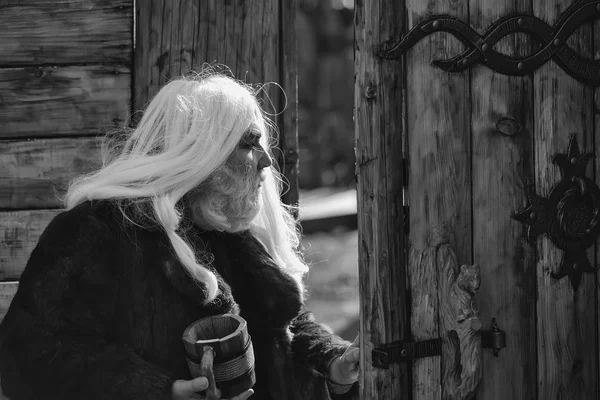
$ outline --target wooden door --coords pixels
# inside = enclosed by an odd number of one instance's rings
[[[483,399],[599,399],[598,278],[595,272],[580,273],[588,259],[592,268],[597,265],[598,249],[594,236],[598,233],[597,173],[600,159],[599,100],[600,70],[598,66],[600,2],[588,0],[460,0],[406,0],[401,2],[379,0],[356,3],[356,65],[357,167],[359,186],[359,215],[372,213],[358,222],[364,245],[359,250],[361,281],[361,325],[364,398],[394,398],[390,387],[415,400],[472,398]],[[372,189],[371,172],[385,173],[384,165],[396,165],[395,181],[403,183],[407,200],[391,215],[396,227],[405,229],[404,250],[374,270],[374,264],[392,255],[385,246],[369,247],[371,237],[389,238],[389,222],[373,204],[394,204],[377,202],[377,196],[402,196],[401,188],[389,193]],[[416,342],[438,338],[442,340],[438,355],[399,361],[385,369],[374,366],[374,351],[396,341]],[[474,328],[464,334],[476,343],[492,330],[492,318],[505,334],[506,346],[495,356],[491,349],[452,345],[448,324],[466,320]],[[478,273],[472,264],[478,265],[480,281],[471,280],[477,306],[466,316],[448,315],[449,299],[454,299],[461,264],[467,265],[465,274]],[[406,306],[405,319],[396,322],[396,335],[374,332],[402,314]],[[460,386],[471,379],[473,388],[452,393],[450,379]],[[386,140],[378,155],[371,147],[375,140]],[[370,166],[362,164],[368,151],[376,156]],[[374,278],[374,271],[387,276],[387,281]],[[462,373],[451,365],[458,358]],[[587,160],[583,153],[595,153],[597,157]],[[398,288],[386,297],[386,287]],[[445,352],[448,348],[459,350],[459,355]],[[559,279],[562,270],[572,273]]]

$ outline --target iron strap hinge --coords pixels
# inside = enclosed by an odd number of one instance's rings
[[[402,161],[402,181],[403,179],[402,185],[404,188],[408,188],[409,178],[409,162],[407,158],[403,158]]]
[[[439,338],[415,342],[397,341],[372,350],[372,363],[373,367],[387,369],[391,363],[397,363],[403,361],[411,361],[416,359],[440,355],[442,354],[442,340]]]

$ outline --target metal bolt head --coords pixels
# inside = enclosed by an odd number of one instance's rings
[[[525,66],[523,62],[519,62],[517,65],[517,68],[520,70],[524,69]]]
[[[401,356],[405,357],[407,354],[407,353],[406,349],[402,349],[400,353],[401,355]]]
[[[437,20],[433,22],[433,27],[437,29],[438,27],[439,29],[440,24],[441,23]]]
[[[556,38],[553,42],[554,45],[557,46],[561,44],[561,43],[560,39]]]
[[[523,18],[519,18],[517,21],[518,25],[522,25],[524,24],[524,20]]]
[[[571,164],[576,164],[577,160],[577,159],[578,158],[574,157],[570,159]]]
[[[534,220],[536,217],[537,216],[535,212],[531,212],[529,216],[531,220]]]
[[[36,78],[41,78],[43,75],[43,70],[39,69],[34,72],[35,79]]]
[[[573,266],[573,270],[578,270],[579,268],[578,264],[576,263],[574,263]]]
[[[485,51],[487,51],[489,48],[489,44],[485,43],[482,46],[482,50]]]

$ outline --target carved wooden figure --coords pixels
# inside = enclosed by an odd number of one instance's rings
[[[482,376],[481,367],[482,356],[481,329],[482,325],[479,319],[479,312],[473,299],[474,294],[478,291],[481,282],[479,265],[463,265],[459,267],[456,255],[449,243],[442,243],[436,246],[436,256],[435,260],[439,278],[440,330],[443,342],[442,351],[442,371],[443,383],[442,400],[467,400],[473,398]]]

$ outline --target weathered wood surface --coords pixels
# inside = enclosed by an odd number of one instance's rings
[[[58,65],[88,63],[130,63],[133,45],[133,2],[129,0],[8,0],[0,2],[0,36],[2,40],[0,47],[0,66],[49,65]]]
[[[37,244],[40,236],[46,228],[48,224],[61,210],[34,210],[30,211],[18,211],[0,212],[0,280],[18,280],[25,267],[31,253]]]
[[[451,74],[435,68],[431,65],[431,60],[455,57],[465,48],[450,34],[434,34],[416,44],[405,57],[407,70],[407,101],[408,150],[409,158],[410,240],[411,250],[420,252],[427,248],[432,230],[440,228],[452,233],[451,242],[461,263],[471,263],[471,206],[470,169],[469,73]],[[411,315],[411,327],[414,340],[423,340],[440,337],[439,324],[439,303],[438,272],[433,268],[419,269],[417,264],[408,263],[412,302]],[[413,365],[413,400],[436,400],[444,397],[440,380],[442,361],[439,356],[416,360]],[[448,14],[468,21],[468,6],[467,2],[407,0],[408,30],[432,14]]]
[[[0,147],[0,209],[26,209],[41,208],[45,209],[61,207],[62,203],[59,197],[63,195],[70,180],[83,173],[91,171],[100,166],[100,138],[63,138],[59,139],[42,139],[27,141],[18,141],[14,140],[4,141]]]
[[[527,400],[536,398],[536,316],[534,289],[536,284],[534,248],[526,242],[526,227],[509,217],[526,205],[524,186],[533,182],[533,156],[532,152],[533,118],[533,91],[531,77],[511,77],[499,74],[486,67],[476,67],[471,70],[473,215],[473,243],[474,261],[481,266],[482,294],[477,296],[484,328],[491,331],[491,318],[496,318],[499,327],[507,333],[507,347],[502,350],[499,357],[494,357],[490,349],[483,350],[483,378],[476,397],[487,400]],[[516,12],[531,14],[531,0],[521,0],[510,2],[492,2],[485,0],[470,0],[470,25],[482,34],[493,22],[506,15]],[[531,36],[525,35],[512,35],[495,45],[496,50],[509,55],[527,56],[532,52]],[[520,132],[513,136],[507,136],[496,129],[496,123],[503,118],[513,118],[520,127]]]
[[[0,322],[4,318],[7,312],[11,302],[13,298],[17,291],[18,286],[18,282],[0,282]],[[0,399],[4,399],[0,392]]]
[[[110,127],[116,122],[124,122],[128,117],[131,94],[131,75],[129,67],[93,65],[89,66],[18,68],[0,70],[0,138],[37,137],[96,134],[104,127]]]
[[[285,88],[285,93],[277,89],[271,93],[277,96],[280,110],[286,110],[278,116],[278,126],[283,128],[284,135],[280,135],[278,145],[277,162],[289,184],[289,189],[282,197],[285,204],[297,205],[299,201],[299,186],[298,182],[299,162],[298,119],[297,56],[296,22],[297,8],[297,0],[290,0],[280,3],[281,11],[281,23],[283,27],[279,45],[282,53],[280,64],[280,74],[282,87]]]
[[[546,236],[537,240],[537,275],[538,391],[538,399],[598,399],[598,348],[596,288],[596,280],[591,274],[584,274],[578,290],[575,294],[567,277],[556,281],[550,275],[559,265],[563,252],[555,247]],[[551,61],[534,73],[534,95],[535,189],[540,196],[548,197],[551,188],[561,179],[559,168],[551,163],[552,156],[558,152],[566,152],[570,133],[576,133],[580,147],[584,151],[593,151],[593,89],[579,83],[565,73]],[[561,14],[572,2],[568,0],[533,0],[533,14],[553,25]],[[591,57],[592,33],[590,23],[573,33],[569,41],[570,46],[585,57]],[[593,252],[589,251],[587,256],[593,258]],[[590,165],[588,176],[593,172]]]
[[[355,123],[358,193],[360,324],[361,371],[360,378],[361,399],[410,399],[409,370],[407,363],[391,364],[388,370],[372,367],[372,348],[410,337],[406,291],[406,242],[402,203],[402,185],[403,169],[401,160],[404,132],[403,113],[399,112],[403,106],[402,91],[404,84],[404,73],[401,61],[381,61],[376,55],[382,43],[390,37],[398,37],[403,29],[396,16],[401,15],[405,3],[392,0],[376,0],[355,2]]]
[[[260,93],[264,108],[278,124],[279,138],[279,149],[275,151],[280,167],[282,163],[281,152],[288,160],[284,167],[284,173],[291,186],[284,199],[288,204],[297,203],[297,163],[294,158],[297,153],[297,108],[295,29],[295,19],[296,1],[260,0],[234,0],[230,1],[210,0],[199,2],[188,0],[178,1],[150,0],[136,2],[137,28],[136,32],[134,106],[135,110],[141,110],[163,85],[172,78],[200,70],[205,63],[214,64],[219,71],[218,64],[227,66],[235,78],[250,84],[276,82],[281,86],[288,99],[288,107],[284,112],[285,102],[281,89],[276,85],[267,85]]]

